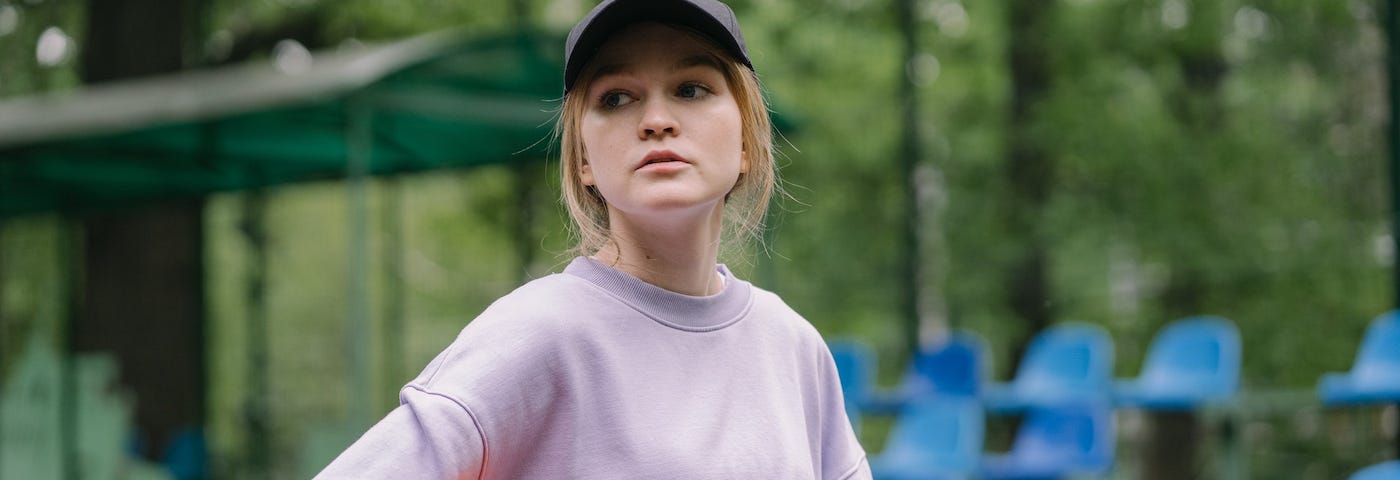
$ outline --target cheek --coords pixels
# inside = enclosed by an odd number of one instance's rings
[[[592,116],[585,116],[580,129],[583,146],[590,162],[605,161],[618,141],[617,122],[602,119]]]
[[[595,149],[599,138],[601,138],[597,122],[586,115],[580,123],[579,136],[586,153]]]
[[[596,187],[597,180],[595,166],[595,158],[599,149],[597,140],[599,136],[595,122],[590,120],[588,114],[582,114],[576,124],[577,126],[576,136],[578,148],[578,159],[575,165],[576,171],[576,180],[583,185],[589,187]]]
[[[602,190],[608,190],[610,185],[616,183],[617,174],[615,166],[619,163],[614,160],[622,154],[616,122],[585,118],[581,123],[580,134],[586,164],[581,167],[580,171],[584,174],[580,179],[588,185],[594,186]]]
[[[724,142],[726,149],[734,154],[736,159],[740,159],[742,169],[745,165],[743,147],[743,131],[741,118],[737,107],[733,107],[730,111],[726,111],[721,118],[726,119],[722,122],[718,122],[723,126],[721,129]]]

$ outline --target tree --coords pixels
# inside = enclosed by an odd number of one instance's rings
[[[76,352],[99,351],[112,353],[120,360],[122,383],[136,394],[135,422],[147,448],[142,454],[156,459],[181,429],[202,427],[204,416],[204,284],[202,200],[168,202],[138,209],[96,212],[83,217],[83,265],[82,302],[73,320],[69,347]],[[91,0],[88,4],[88,24],[81,71],[84,82],[91,84],[176,71],[185,65],[187,39],[199,15],[200,3],[182,0],[142,0],[126,2]]]

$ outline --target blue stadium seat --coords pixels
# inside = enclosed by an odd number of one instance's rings
[[[1400,480],[1400,460],[1392,460],[1367,467],[1355,473],[1349,477],[1349,480]]]
[[[910,400],[931,396],[952,396],[976,398],[988,378],[987,347],[986,341],[973,331],[956,330],[942,338],[923,345],[910,362],[896,388],[889,390],[876,390],[866,397],[861,409],[865,414],[892,415],[899,413]]]
[[[162,461],[174,480],[198,480],[206,478],[206,469],[208,465],[208,453],[204,433],[200,427],[187,426],[179,430],[173,437],[162,456]]]
[[[870,460],[875,480],[922,480],[966,478],[976,473],[983,447],[984,433],[984,415],[975,398],[933,396],[911,400],[903,412],[898,416],[883,450]]]
[[[875,373],[877,358],[873,348],[861,341],[853,338],[842,338],[829,341],[828,347],[833,357],[842,389],[846,412],[856,432],[860,432],[861,414],[863,406],[872,395],[875,385]]]
[[[1225,401],[1234,397],[1239,389],[1241,361],[1241,340],[1237,327],[1227,319],[1210,316],[1198,316],[1175,321],[1160,330],[1154,338],[1139,377],[1116,383],[1114,390],[1115,401],[1120,405],[1152,410],[1191,410],[1215,402]]]
[[[983,392],[984,405],[989,412],[1011,412],[1033,407],[1051,407],[1059,404],[1092,400],[1107,400],[1111,393],[1111,377],[1114,358],[1112,339],[1103,328],[1090,324],[1070,322],[1054,325],[1042,331],[1034,337],[1020,363],[1016,377],[1010,383],[989,385]]]
[[[1100,476],[1108,474],[1113,465],[1116,438],[1111,406],[1105,401],[1089,401],[1084,403],[1066,404],[1056,407],[1030,409],[1015,438],[1011,452],[989,455],[981,462],[981,479],[1045,479]]]
[[[971,331],[957,330],[938,341],[926,346],[914,359],[900,386],[903,396],[910,398],[931,395],[939,395],[976,398],[988,378],[987,343],[981,336]]]
[[[1323,403],[1330,405],[1378,403],[1400,401],[1400,317],[1393,311],[1379,316],[1369,325],[1350,372],[1344,373],[1331,373],[1323,375],[1318,386],[1318,393]]]

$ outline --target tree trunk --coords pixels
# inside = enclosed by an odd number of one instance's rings
[[[88,215],[83,221],[83,295],[69,338],[74,352],[104,352],[115,355],[121,365],[121,383],[135,395],[135,423],[148,458],[158,458],[174,435],[184,429],[203,426],[205,381],[202,199],[167,203],[138,210],[121,210]],[[122,2],[88,0],[88,24],[81,69],[86,84],[172,72],[182,69],[187,34],[197,3],[190,0],[133,0]]]
[[[900,97],[902,109],[902,126],[900,176],[904,181],[904,220],[900,246],[904,259],[899,262],[901,282],[900,314],[903,318],[902,332],[910,359],[915,357],[919,349],[920,326],[923,320],[919,306],[920,302],[922,271],[924,263],[921,253],[920,229],[922,217],[918,197],[918,178],[917,171],[922,159],[922,148],[918,90],[910,73],[910,68],[917,56],[918,23],[913,0],[898,0],[897,12],[903,47],[901,67]]]
[[[198,428],[203,422],[204,389],[202,223],[198,202],[163,205],[138,211],[126,211],[90,216],[84,220],[84,263],[83,302],[72,329],[72,349],[77,352],[105,352],[115,355],[120,363],[122,384],[135,394],[135,425],[149,450],[141,452],[153,459],[163,452],[168,440],[182,428]]]
[[[1012,90],[1008,130],[1009,145],[1004,173],[1009,190],[1006,219],[1007,233],[1018,238],[1017,252],[1005,274],[1007,300],[1011,309],[1025,325],[1029,334],[1017,342],[1013,349],[1013,358],[1020,360],[1030,337],[1052,323],[1054,317],[1049,281],[1048,246],[1040,231],[1042,209],[1049,199],[1054,179],[1054,164],[1044,145],[1029,134],[1035,121],[1034,109],[1047,95],[1050,79],[1049,65],[1051,36],[1047,34],[1055,4],[1050,0],[1016,0],[1009,3],[1009,55]],[[1009,366],[1013,375],[1017,362],[1013,360]]]
[[[1219,91],[1228,69],[1221,47],[1223,38],[1222,29],[1226,7],[1218,2],[1189,2],[1189,22],[1172,41],[1184,88],[1176,97],[1173,113],[1179,123],[1199,141],[1198,145],[1210,145],[1225,120]],[[1202,478],[1201,459],[1202,430],[1195,413],[1153,413],[1148,417],[1149,433],[1141,477],[1145,480]],[[1185,252],[1174,252],[1169,260],[1170,279],[1160,298],[1167,321],[1205,312],[1207,287],[1204,275],[1192,266],[1193,259],[1187,257]],[[1207,148],[1199,153],[1199,161],[1213,161],[1216,154]],[[1198,230],[1197,235],[1219,238],[1220,232]]]

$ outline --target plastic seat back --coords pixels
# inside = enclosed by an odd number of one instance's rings
[[[828,342],[828,347],[833,357],[842,389],[846,412],[854,427],[859,431],[861,405],[873,393],[876,362],[876,354],[869,345],[859,340],[847,338],[845,339],[834,339]]]
[[[162,462],[175,480],[192,480],[205,478],[205,473],[208,463],[208,451],[204,432],[198,427],[183,427],[170,441],[162,457]]]
[[[1386,385],[1391,386],[1400,385],[1400,318],[1395,311],[1384,313],[1374,320],[1368,328],[1350,373],[1359,385]]]
[[[1350,476],[1348,480],[1400,480],[1400,460],[1393,460],[1366,467]]]
[[[1034,338],[1028,348],[1013,382],[1018,390],[1028,394],[1043,393],[1053,396],[1067,394],[1094,396],[1109,394],[1114,354],[1112,340],[1104,329],[1095,325],[1074,322],[1060,324],[1047,328]]]
[[[925,349],[914,359],[902,383],[903,393],[909,398],[927,395],[942,395],[962,397],[976,397],[987,378],[986,341],[975,333],[967,331],[955,331],[940,342]]]
[[[1030,410],[1017,433],[1010,456],[1016,463],[1044,468],[1052,466],[1063,474],[1098,472],[1106,470],[1111,466],[1114,455],[1115,433],[1111,408],[1104,402],[1087,402]]]
[[[904,477],[913,474],[965,474],[975,471],[982,452],[985,432],[983,412],[975,399],[950,397],[925,397],[912,401],[897,418],[882,452],[872,460],[872,466],[885,473],[902,473]]]
[[[1163,328],[1154,338],[1145,361],[1140,379],[1144,387],[1163,392],[1190,392],[1213,397],[1222,397],[1231,395],[1238,391],[1241,363],[1241,345],[1239,332],[1233,323],[1223,318],[1208,316],[1199,316],[1176,321]]]

